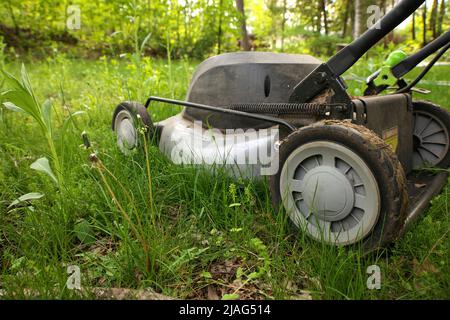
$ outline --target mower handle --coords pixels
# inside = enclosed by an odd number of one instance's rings
[[[396,78],[400,78],[410,71],[426,58],[441,48],[447,45],[450,41],[450,30],[449,30],[428,44],[419,51],[404,60],[396,65],[391,69],[392,73]]]
[[[334,74],[336,76],[340,76],[362,57],[367,51],[408,17],[418,8],[422,5],[425,0],[402,0],[390,11],[373,26],[366,31],[365,33],[341,50],[326,63]]]
[[[405,87],[403,87],[397,91],[396,92],[396,93],[400,93],[407,92],[413,88],[428,72],[433,66],[440,58],[450,47],[450,42],[448,42],[436,55],[418,76],[409,84]]]

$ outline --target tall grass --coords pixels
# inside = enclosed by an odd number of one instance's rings
[[[29,77],[24,65],[22,65],[21,74],[21,79],[19,80],[9,73],[3,70],[4,79],[4,83],[6,90],[1,93],[3,104],[7,109],[14,111],[22,112],[33,118],[41,132],[47,145],[56,173],[56,178],[46,159],[41,159],[31,167],[35,169],[44,172],[52,178],[55,183],[59,186],[64,185],[64,179],[62,163],[56,147],[54,127],[52,120],[52,102],[48,100],[41,104],[38,100],[31,85]],[[74,115],[80,114],[80,111],[69,116],[63,123],[61,137],[63,138],[68,126],[69,122]]]
[[[128,155],[119,153],[110,125],[113,108],[122,100],[144,101],[149,94],[184,98],[194,63],[143,58],[138,69],[134,61],[103,58],[99,61],[69,60],[60,55],[56,60],[27,64],[34,86],[33,94],[37,102],[52,98],[54,110],[51,133],[52,141],[59,141],[65,131],[62,146],[55,144],[57,158],[53,156],[40,121],[45,125],[43,104],[35,113],[38,120],[7,111],[0,125],[0,285],[9,297],[25,297],[24,288],[31,289],[40,297],[71,298],[79,296],[65,287],[67,265],[80,265],[83,287],[113,287],[148,288],[177,298],[310,298],[340,299],[407,298],[448,298],[449,274],[448,247],[449,211],[448,206],[449,188],[433,200],[431,210],[402,239],[387,250],[371,256],[363,256],[359,250],[347,250],[318,243],[290,227],[286,216],[273,210],[266,181],[233,180],[220,167],[213,174],[204,168],[174,165],[143,135],[142,149]],[[61,171],[65,193],[64,206],[68,221],[64,224],[59,221],[61,194],[54,192],[54,184],[51,179],[43,179],[28,167],[44,150],[48,150],[55,173]],[[381,290],[368,290],[366,268],[373,264],[379,265],[382,271]],[[46,196],[32,201],[32,210],[29,204],[8,210],[8,206],[22,194],[38,190]],[[179,108],[155,104],[149,111],[156,122],[178,112]],[[64,119],[76,110],[87,113],[63,131]],[[87,150],[81,146],[80,129],[89,133],[91,147]],[[437,86],[431,100],[442,100],[449,92]],[[16,73],[21,67],[17,64],[6,64],[9,73]],[[437,79],[444,77],[448,70],[434,72],[431,76]],[[178,80],[168,86],[171,77]],[[60,72],[64,65],[65,71],[63,79]],[[54,159],[59,159],[59,171]],[[352,71],[364,76],[358,69]]]

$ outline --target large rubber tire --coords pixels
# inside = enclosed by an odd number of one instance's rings
[[[408,199],[405,174],[401,165],[396,156],[388,145],[373,132],[366,128],[347,121],[337,121],[333,120],[319,122],[302,128],[290,134],[279,143],[279,169],[277,174],[270,177],[270,186],[272,203],[277,211],[282,203],[284,211],[288,213],[290,219],[294,226],[304,231],[318,240],[316,236],[311,234],[309,229],[298,225],[292,214],[301,214],[295,199],[294,202],[297,209],[290,210],[283,199],[281,189],[287,190],[280,183],[287,160],[294,161],[292,157],[297,151],[321,142],[326,145],[334,146],[343,150],[349,154],[348,162],[355,160],[360,164],[362,169],[357,169],[368,177],[365,181],[373,181],[377,186],[367,185],[367,190],[377,190],[379,202],[378,207],[378,215],[364,237],[353,242],[345,243],[336,243],[331,236],[324,241],[331,244],[362,247],[365,252],[369,252],[386,245],[397,238],[406,218],[407,213]],[[338,156],[332,158],[337,168]],[[329,194],[323,199],[333,198],[334,194]],[[351,184],[354,191],[356,196],[356,186]],[[334,220],[330,225],[330,231],[333,226]],[[336,235],[336,239],[340,236],[341,231]],[[332,184],[327,190],[333,190]],[[348,210],[357,210],[356,206]],[[365,172],[367,168],[371,173]],[[297,155],[301,157],[301,152]],[[284,200],[289,199],[285,196]],[[288,192],[289,196],[293,194]]]
[[[127,153],[141,145],[142,143],[141,134],[137,131],[140,129],[144,130],[146,135],[150,140],[154,132],[154,126],[150,116],[145,107],[141,103],[132,101],[124,101],[115,108],[112,119],[112,129],[116,132],[117,138],[117,143],[120,149],[123,153]]]
[[[433,166],[447,169],[450,165],[450,112],[435,104],[425,101],[413,101],[414,130],[413,137],[414,135],[413,165],[416,170],[425,166]]]

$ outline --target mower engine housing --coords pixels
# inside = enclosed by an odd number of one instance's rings
[[[307,76],[322,62],[310,55],[286,54],[263,52],[238,52],[224,54],[210,58],[200,64],[191,81],[186,100],[192,102],[223,108],[227,108],[234,104],[259,103],[287,103],[296,84]],[[201,121],[205,127],[213,127],[219,129],[241,128],[245,129],[252,128],[256,129],[272,126],[273,124],[243,117],[219,114],[194,108],[186,107],[183,113],[183,117],[191,121]]]

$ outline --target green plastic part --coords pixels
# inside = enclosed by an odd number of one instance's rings
[[[404,51],[400,50],[396,50],[391,53],[390,53],[388,57],[383,65],[385,66],[389,66],[391,68],[393,67],[402,61],[407,58],[407,54]]]
[[[398,64],[406,58],[407,58],[407,54],[401,50],[396,50],[390,53],[388,57],[381,68],[378,77],[374,80],[374,84],[378,86],[381,85],[385,85],[392,86],[396,84],[398,80],[397,78],[393,76],[391,72],[391,68]]]

